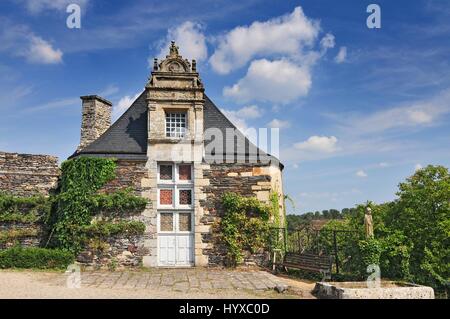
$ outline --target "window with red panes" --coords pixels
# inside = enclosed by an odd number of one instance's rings
[[[173,191],[169,189],[161,189],[160,192],[160,204],[163,205],[172,205],[173,201]]]
[[[179,180],[191,180],[191,165],[181,164],[179,166]]]

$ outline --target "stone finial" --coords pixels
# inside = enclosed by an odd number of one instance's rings
[[[153,71],[157,71],[158,69],[158,59],[156,58],[154,58],[153,69]]]
[[[194,58],[192,61],[192,71],[195,72],[196,72],[196,61]]]
[[[171,45],[169,51],[169,56],[175,57],[179,56],[179,48],[175,45],[175,41],[171,41]]]

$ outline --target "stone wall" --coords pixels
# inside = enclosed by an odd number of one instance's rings
[[[60,173],[58,165],[58,158],[53,156],[45,155],[37,155],[10,153],[0,152],[0,191],[9,193],[18,196],[30,196],[39,194],[46,196],[57,186],[58,177]]]
[[[145,166],[146,166],[146,161],[134,160],[121,160],[123,159],[117,161],[116,178],[108,183],[102,188],[101,192],[110,193],[122,189],[127,188],[131,188],[137,195],[141,195],[141,192],[145,189],[142,185],[142,180],[148,176],[148,171]]]
[[[81,253],[77,257],[77,261],[82,263],[86,266],[96,269],[99,268],[109,268],[136,267],[142,265],[143,256],[150,254],[148,250],[143,243],[152,236],[151,232],[153,229],[147,229],[144,235],[136,236],[120,236],[112,237],[105,241],[103,249],[96,249],[99,247],[88,247]],[[122,159],[117,161],[116,178],[104,186],[100,191],[109,193],[123,189],[128,188],[132,189],[136,195],[141,196],[147,189],[146,184],[141,182],[147,179],[149,174],[146,165],[146,161],[132,160],[124,160]],[[140,221],[147,225],[149,224],[148,218],[143,214],[131,215],[120,216],[116,221]],[[100,215],[95,218],[104,218],[105,216]]]
[[[221,203],[222,195],[228,192],[233,192],[243,196],[252,197],[256,197],[261,201],[268,204],[270,203],[270,191],[277,191],[282,197],[281,178],[278,184],[277,180],[278,172],[281,177],[281,170],[272,166],[251,164],[211,164],[209,170],[204,170],[204,178],[209,180],[209,185],[203,187],[203,191],[207,199],[200,201],[203,208],[203,215],[201,222],[205,230],[202,234],[203,247],[203,254],[207,257],[209,266],[223,266],[225,262],[226,248],[217,239],[214,233],[213,225],[219,222],[224,213]],[[252,260],[259,264],[264,263],[266,256],[263,254],[256,256],[247,256],[248,260]],[[280,200],[280,214],[282,214],[283,208],[282,206],[283,200]]]
[[[43,239],[43,225],[40,223],[27,223],[5,222],[0,222],[0,250],[10,248],[19,245],[23,247],[36,247],[41,246]],[[31,231],[35,233],[22,234],[18,237],[14,237],[8,238],[8,234],[21,233],[20,232],[24,231],[28,232]]]

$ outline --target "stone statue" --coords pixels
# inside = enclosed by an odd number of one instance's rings
[[[171,41],[170,52],[169,51],[170,56],[179,56],[179,53],[178,48],[175,44],[175,41]]]
[[[370,207],[367,207],[366,210],[364,220],[364,224],[365,228],[366,238],[373,238],[374,236],[373,228],[372,211]]]

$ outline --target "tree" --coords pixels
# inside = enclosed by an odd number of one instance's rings
[[[403,234],[412,245],[410,265],[412,275],[417,282],[426,283],[435,286],[444,285],[450,279],[450,178],[448,169],[442,166],[431,166],[419,170],[404,182],[399,184],[398,200],[393,208],[386,217],[386,226]]]
[[[340,212],[339,211],[339,210],[334,209],[330,209],[329,211],[331,219],[339,219],[341,216]]]

